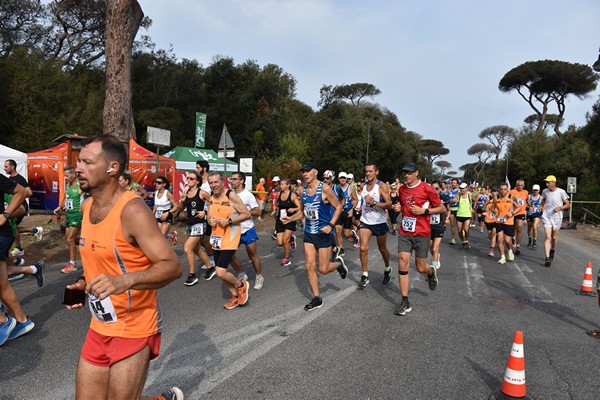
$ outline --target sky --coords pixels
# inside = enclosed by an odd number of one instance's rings
[[[534,112],[516,92],[505,93],[498,91],[498,83],[506,72],[525,62],[549,59],[591,65],[597,60],[600,43],[600,2],[596,0],[527,0],[480,1],[470,0],[435,0],[425,1],[387,0],[139,0],[144,13],[154,21],[147,33],[160,50],[172,46],[177,58],[195,59],[205,66],[210,65],[215,56],[232,57],[238,65],[250,59],[261,65],[276,64],[297,79],[297,99],[316,110],[322,85],[338,85],[364,82],[373,84],[383,92],[371,100],[395,114],[406,129],[419,133],[425,138],[440,140],[451,152],[442,158],[452,164],[451,170],[477,160],[466,152],[471,145],[482,141],[477,135],[485,128],[496,125],[507,125],[517,129],[523,126],[523,119]],[[567,100],[564,128],[572,124],[582,126],[600,93],[598,88],[583,100],[573,97]]]

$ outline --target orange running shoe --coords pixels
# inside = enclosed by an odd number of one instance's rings
[[[61,273],[67,273],[74,272],[78,270],[76,266],[73,264],[69,263],[69,264],[62,269],[61,268]]]
[[[228,310],[230,310],[237,307],[238,305],[238,297],[233,295],[229,302],[224,305],[224,308]]]
[[[246,304],[248,300],[248,291],[249,285],[247,281],[243,280],[242,281],[241,280],[242,286],[237,288],[238,294],[238,305],[242,306]]]

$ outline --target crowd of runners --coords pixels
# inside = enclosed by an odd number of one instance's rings
[[[169,190],[170,182],[162,175],[155,180],[154,205],[151,210],[143,200],[150,195],[126,173],[126,153],[122,144],[112,136],[101,135],[85,139],[76,167],[66,168],[66,198],[53,212],[66,214],[66,239],[69,250],[69,262],[60,272],[70,274],[78,270],[76,258],[79,252],[84,272],[66,290],[86,292],[92,319],[77,368],[77,398],[105,398],[98,394],[125,391],[123,398],[140,398],[150,361],[159,354],[161,321],[156,294],[157,289],[177,279],[187,270],[183,285],[190,286],[217,277],[232,295],[223,308],[230,310],[248,303],[250,295],[249,279],[235,253],[242,244],[254,268],[254,290],[261,290],[265,284],[257,249],[258,234],[253,219],[264,220],[269,211],[274,219],[273,239],[283,248],[282,266],[291,265],[291,252],[299,245],[296,233],[301,230],[308,285],[313,297],[303,308],[308,312],[322,307],[318,276],[336,272],[345,280],[348,273],[345,244],[358,249],[362,273],[357,287],[364,290],[369,284],[369,248],[373,235],[383,263],[383,284],[390,283],[392,274],[387,239],[388,234],[397,236],[399,300],[393,314],[402,316],[412,311],[409,299],[409,269],[413,253],[417,272],[425,274],[429,290],[435,290],[438,284],[437,270],[442,266],[440,249],[446,227],[450,226],[451,239],[448,245],[460,245],[466,251],[470,250],[470,229],[488,230],[489,258],[499,256],[498,263],[504,264],[520,254],[525,223],[528,248],[536,249],[540,222],[544,231],[544,265],[549,267],[554,260],[563,211],[570,207],[567,193],[556,186],[556,178],[550,174],[544,179],[546,187],[542,192],[536,183],[527,191],[524,180],[519,180],[511,191],[507,182],[491,188],[461,183],[457,180],[426,182],[420,179],[418,166],[410,162],[402,167],[402,177],[391,183],[380,181],[377,163],[368,163],[357,179],[350,173],[322,170],[310,160],[300,167],[301,181],[274,176],[269,190],[261,177],[253,194],[245,187],[246,175],[240,172],[233,173],[227,186],[221,172],[210,172],[207,161],[197,161],[196,170],[186,173],[186,187],[178,202]],[[19,228],[27,210],[26,198],[32,194],[24,178],[16,173],[14,160],[5,162],[6,177],[0,176],[0,191],[4,196],[0,218],[0,297],[3,309],[0,313],[0,345],[33,330],[34,324],[24,313],[9,279],[24,274],[33,275],[40,288],[44,283],[44,261],[24,267],[23,250],[17,234],[31,234],[42,240],[43,227]],[[171,229],[180,211],[185,213],[186,238],[183,246],[187,268],[183,267],[172,248],[178,242],[177,231]],[[155,399],[183,399],[183,392],[173,386]],[[85,301],[65,304],[70,310],[84,307]]]

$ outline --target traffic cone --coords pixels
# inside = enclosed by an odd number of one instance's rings
[[[513,344],[505,372],[503,382],[500,391],[494,393],[490,396],[489,400],[520,399],[530,399],[526,395],[525,370],[524,356],[523,337],[522,331],[516,331],[514,338]]]
[[[595,294],[593,290],[592,262],[588,262],[586,268],[582,284],[580,290],[576,291],[576,294],[580,295],[591,296],[596,296],[596,292]]]

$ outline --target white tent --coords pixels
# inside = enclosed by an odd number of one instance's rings
[[[0,160],[2,163],[2,173],[6,175],[3,168],[6,160],[11,159],[15,160],[17,164],[17,172],[21,175],[26,179],[28,179],[27,170],[27,154],[11,148],[0,144]]]

